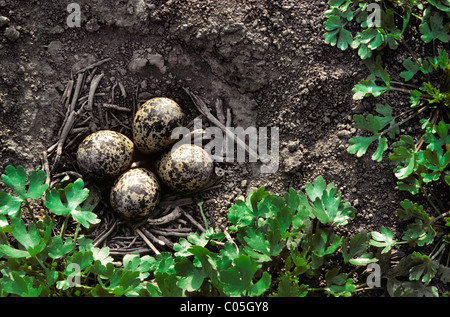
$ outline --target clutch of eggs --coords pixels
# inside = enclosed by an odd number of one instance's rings
[[[213,161],[209,154],[197,145],[185,144],[172,144],[177,140],[171,139],[172,130],[181,125],[184,115],[178,104],[169,98],[161,97],[150,99],[138,109],[133,122],[133,142],[123,134],[114,131],[104,130],[93,133],[84,139],[79,146],[77,153],[77,163],[83,174],[97,180],[111,180],[116,179],[110,193],[110,202],[114,211],[123,218],[130,220],[138,220],[150,216],[160,201],[161,191],[160,180],[169,188],[178,192],[194,192],[202,189],[209,181],[213,173]],[[145,154],[163,153],[156,162],[156,175],[150,170],[143,168],[130,169],[136,148]]]

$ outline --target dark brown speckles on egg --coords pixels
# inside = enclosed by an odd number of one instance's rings
[[[134,150],[133,142],[123,134],[114,131],[106,130],[102,130],[91,134],[84,139],[78,148],[77,155],[77,162],[79,167],[84,175],[98,179],[104,179],[116,177],[128,169],[132,162]]]
[[[161,193],[160,186],[156,177],[151,171],[143,168],[135,168],[137,169],[132,169],[120,176],[116,181],[111,191],[110,198],[111,205],[117,214],[129,220],[138,220],[143,218],[149,216],[158,204],[160,199]]]
[[[213,162],[209,154],[200,147],[195,145],[188,144],[184,144],[180,146],[176,144],[171,150],[162,155],[162,157],[156,162],[156,171],[161,180],[171,189],[180,192],[190,192],[202,189],[207,184],[211,177],[213,172]]]
[[[176,141],[171,138],[172,130],[181,125],[184,115],[178,104],[169,98],[161,97],[150,99],[141,106],[136,113],[133,125],[133,137],[135,145],[139,150],[147,154],[159,152]]]

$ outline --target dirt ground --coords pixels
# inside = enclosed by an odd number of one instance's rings
[[[220,98],[233,115],[233,126],[279,127],[280,161],[277,173],[261,174],[258,163],[215,164],[225,172],[219,187],[204,194],[206,216],[213,227],[223,229],[226,225],[226,214],[234,200],[263,185],[273,194],[281,194],[291,187],[299,190],[320,175],[340,189],[344,199],[357,208],[356,218],[345,229],[352,235],[363,230],[370,232],[384,226],[391,228],[399,239],[402,225],[394,214],[405,194],[394,190],[395,181],[391,165],[371,161],[369,154],[361,159],[347,153],[348,140],[357,133],[353,126],[352,117],[355,113],[366,114],[373,110],[374,102],[352,100],[352,86],[367,75],[366,68],[352,50],[344,52],[325,44],[323,38],[323,13],[327,7],[326,0],[284,0],[270,1],[194,0],[190,1],[128,0],[77,1],[81,10],[81,27],[69,27],[67,6],[71,1],[50,0],[38,1],[0,0],[0,26],[0,171],[10,164],[32,170],[42,164],[42,153],[57,141],[66,110],[58,104],[72,73],[75,79],[76,71],[106,58],[112,59],[98,67],[96,74],[105,73],[97,90],[109,96],[114,85],[115,105],[132,108],[133,104],[151,97],[166,96],[178,102],[190,121],[200,114],[182,88],[187,87],[206,101],[214,112],[214,102]],[[130,116],[115,126],[129,136]],[[73,157],[67,152],[61,170],[73,168]],[[379,100],[383,103],[399,104],[394,94]],[[99,95],[94,102],[110,102],[107,97]],[[118,83],[123,84],[125,95],[120,91]],[[147,64],[139,64],[142,57],[147,59]]]

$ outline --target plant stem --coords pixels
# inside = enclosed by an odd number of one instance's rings
[[[62,238],[64,238],[65,232],[67,228],[69,217],[69,215],[67,215],[62,226],[60,236]]]
[[[37,225],[37,220],[34,215],[33,211],[30,205],[29,204],[28,200],[25,200],[24,202],[31,216],[33,222]]]
[[[402,44],[407,48],[407,49],[413,58],[415,62],[419,67],[423,68],[423,64],[422,63],[417,56],[413,50],[412,50],[403,37],[401,39]],[[424,75],[427,77],[428,81],[430,81],[430,77],[428,73]]]
[[[410,94],[410,90],[401,88],[394,87],[390,86],[389,89],[389,90],[396,91],[397,91]]]
[[[425,197],[429,203],[433,208],[439,215],[442,215],[441,211],[440,211],[434,203],[429,196],[428,192],[428,188],[425,187],[427,186],[423,186],[423,193]]]
[[[440,210],[444,211],[445,209],[445,208],[441,201],[434,193],[430,188],[429,191],[439,206],[440,208]]]
[[[446,243],[442,243],[437,252],[435,253],[431,256],[431,253],[430,255],[430,259],[433,260],[443,251],[446,245],[444,244]]]
[[[450,211],[448,211],[444,213],[437,217],[433,217],[429,224],[430,226],[440,219],[449,215],[450,215]]]
[[[416,89],[420,89],[420,87],[415,85],[410,84],[397,81],[391,80],[390,82],[394,84],[402,85],[403,86],[410,87]]]
[[[73,241],[75,244],[78,236],[78,235],[81,225],[81,223],[78,223],[77,225],[73,239]]]
[[[37,256],[34,256],[34,257],[40,265],[44,270],[45,271],[47,269],[44,265],[39,259]]]
[[[402,124],[408,121],[416,116],[422,112],[429,107],[427,106],[429,105],[425,106],[420,109],[415,113],[409,116],[400,122],[395,124],[386,130],[380,133],[380,137],[381,136],[388,133],[392,130],[396,128]]]
[[[202,208],[203,202],[204,201],[201,201],[196,204],[199,206],[199,207],[202,218],[205,224],[205,230],[207,231],[209,227],[207,221],[207,220]]]

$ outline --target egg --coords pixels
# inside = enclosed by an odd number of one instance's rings
[[[134,151],[134,144],[129,138],[122,134],[111,130],[101,130],[91,134],[84,139],[79,146],[77,152],[77,163],[82,173],[87,176],[96,179],[107,179],[116,177],[128,169],[132,163]]]
[[[136,113],[133,124],[133,138],[136,148],[144,153],[149,154],[159,152],[175,142],[176,140],[172,139],[171,136],[172,130],[181,125],[184,115],[179,105],[174,101],[168,98],[162,97],[157,97],[149,100],[140,107]]]
[[[192,192],[202,189],[209,181],[213,174],[213,162],[211,156],[199,146],[190,144],[175,144],[170,151],[164,153],[156,163],[156,172],[157,174],[164,184],[174,191],[183,192]]]
[[[154,173],[144,168],[136,168],[128,171],[121,175],[116,181],[111,190],[110,197],[110,203],[115,212],[122,217],[129,220],[139,220],[151,215],[151,214],[158,204],[160,200],[161,190],[159,183]]]

